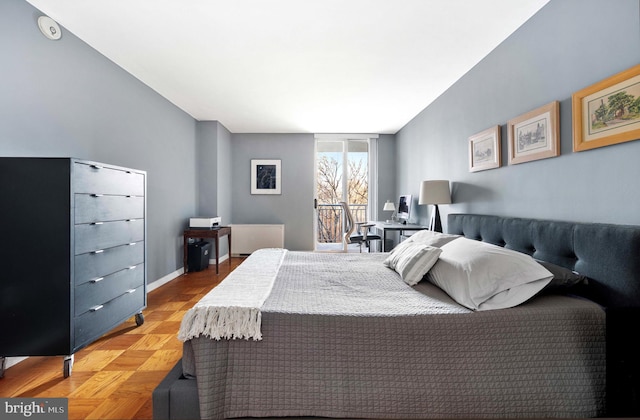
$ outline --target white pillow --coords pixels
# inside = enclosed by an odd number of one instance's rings
[[[394,269],[398,262],[398,261],[403,254],[404,253],[415,244],[412,241],[406,240],[401,242],[391,250],[390,254],[387,257],[383,262],[383,264],[392,269]]]
[[[388,267],[395,270],[408,285],[412,286],[420,282],[428,271],[433,267],[442,251],[440,248],[433,247],[418,243],[408,242],[406,241],[399,244],[383,262]]]
[[[460,304],[474,310],[502,309],[519,305],[532,297],[546,286],[554,276],[528,255],[494,245],[461,237],[443,246],[439,260],[430,271],[428,277],[430,281],[441,288]]]
[[[461,237],[460,235],[446,234],[428,230],[422,230],[413,234],[408,238],[404,242],[409,241],[413,242],[422,243],[429,246],[440,247],[444,245],[457,238]]]

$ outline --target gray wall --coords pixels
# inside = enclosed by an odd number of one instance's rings
[[[197,216],[208,217],[218,216],[222,218],[222,224],[229,224],[231,220],[231,198],[233,190],[231,186],[231,133],[220,123],[216,121],[198,121],[196,125],[197,199]],[[224,255],[228,253],[228,244],[227,240],[221,240],[219,254]]]
[[[36,22],[41,13],[23,0],[2,0],[0,4],[0,52],[2,59],[0,78],[0,156],[52,156],[75,157],[145,170],[148,174],[148,280],[152,282],[182,267],[181,239],[186,219],[196,212],[196,123],[193,119],[63,28],[62,40],[50,41],[40,33]]]
[[[293,250],[313,250],[313,221],[314,215],[313,202],[315,190],[314,181],[314,161],[315,142],[313,134],[231,134],[232,164],[231,177],[234,190],[232,196],[232,222],[238,224],[252,223],[261,224],[285,224],[285,248]],[[380,135],[378,141],[378,217],[383,218],[385,214],[381,211],[386,199],[395,200],[395,135]],[[250,163],[251,159],[281,159],[282,177],[282,195],[250,195]]]
[[[398,196],[395,186],[396,182],[396,141],[394,135],[380,135],[378,139],[378,205],[377,212],[379,220],[389,219],[392,214],[382,211],[386,200],[392,200],[397,206]]]
[[[453,205],[440,206],[444,223],[449,212],[467,212],[593,222],[640,224],[640,140],[577,153],[572,153],[571,104],[572,93],[639,63],[640,59],[640,2],[636,0],[552,0],[545,7],[401,130],[396,134],[397,148],[397,185],[400,192],[417,194],[420,181],[426,179],[449,179],[453,184]],[[512,166],[507,165],[507,140],[506,123],[510,119],[555,100],[560,101],[561,156]],[[468,137],[496,124],[502,125],[502,168],[473,173],[468,172]],[[427,223],[427,206],[417,206],[421,222]]]
[[[219,123],[216,121],[202,121],[196,123],[196,162],[198,170],[197,179],[197,216],[206,217],[217,216],[218,198],[217,194],[218,174],[218,127]]]
[[[285,248],[293,250],[313,250],[313,242],[314,154],[314,136],[310,134],[232,134],[232,155],[231,184],[234,188],[232,199],[232,223],[241,224],[285,224]],[[282,195],[250,195],[250,165],[251,159],[281,159],[282,179]]]
[[[232,212],[232,198],[234,190],[232,168],[232,135],[222,124],[218,124],[217,132],[218,144],[217,162],[218,182],[216,186],[218,199],[217,215],[221,216],[224,224],[228,224],[231,220]]]

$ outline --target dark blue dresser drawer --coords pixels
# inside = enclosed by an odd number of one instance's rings
[[[99,164],[89,164],[76,162],[74,165],[73,186],[74,193],[97,194],[128,195],[145,196],[145,178],[143,174],[122,169],[116,169],[103,166]]]
[[[85,224],[95,222],[113,221],[133,219],[142,219],[145,217],[144,210],[144,197],[138,196],[123,196],[111,195],[89,194],[75,194],[75,224]]]
[[[91,252],[75,256],[75,282],[76,286],[84,283],[96,278],[105,276],[125,268],[139,264],[144,262],[144,242],[142,241],[106,249],[99,253]]]
[[[144,292],[144,287],[140,285],[137,289],[126,291],[121,295],[110,301],[96,307],[75,318],[75,342],[77,347],[82,347],[86,344],[98,338],[107,331],[123,322],[123,318],[127,316],[132,316],[139,311],[145,301]]]
[[[136,288],[143,285],[144,281],[144,264],[129,267],[104,277],[99,277],[75,287],[75,316],[78,316],[88,311],[92,308],[105,303],[119,296],[125,291]]]
[[[135,242],[139,242],[144,240],[144,220],[138,219],[128,221],[103,222],[80,225],[75,225],[75,255],[104,249]]]

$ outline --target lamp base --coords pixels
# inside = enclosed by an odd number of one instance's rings
[[[443,231],[440,216],[438,205],[434,205],[435,208],[431,215],[429,227],[429,230],[442,233]]]

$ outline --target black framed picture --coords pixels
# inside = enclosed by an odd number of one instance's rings
[[[281,160],[277,159],[251,159],[251,194],[281,194]]]

